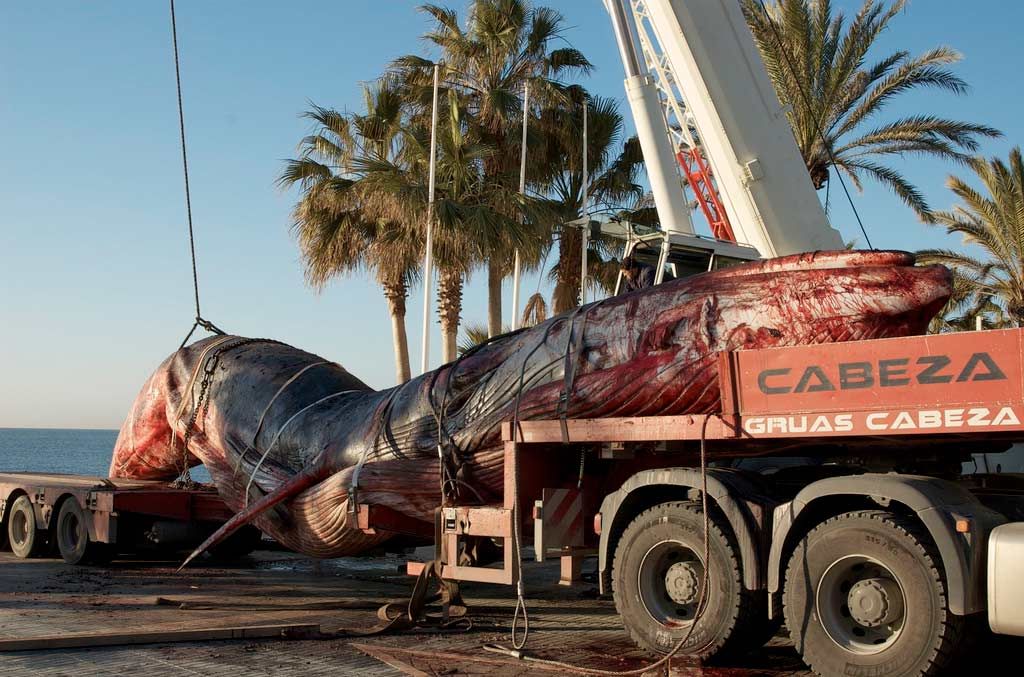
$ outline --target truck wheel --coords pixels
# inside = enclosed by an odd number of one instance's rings
[[[12,505],[8,519],[8,538],[10,542],[12,552],[18,557],[23,559],[35,556],[41,553],[44,545],[44,539],[37,529],[37,523],[34,508],[28,496],[23,495],[18,497]]]
[[[708,573],[709,588],[702,613],[691,630],[701,597],[701,587],[704,576],[704,518],[699,504],[672,502],[655,506],[638,515],[626,528],[616,547],[613,568],[613,591],[616,608],[633,640],[644,649],[663,654],[669,653],[685,635],[690,634],[679,652],[706,659],[735,647],[743,637],[749,610],[749,596],[743,591],[737,549],[713,516],[709,521],[710,569]]]
[[[63,501],[58,515],[55,533],[58,548],[61,556],[66,563],[72,565],[94,563],[99,564],[108,562],[112,553],[109,545],[90,541],[85,514],[75,497],[70,497]]]
[[[789,560],[784,591],[784,614],[791,637],[804,660],[819,675],[931,675],[952,661],[965,620],[948,612],[944,577],[937,552],[923,528],[912,519],[875,509],[841,514],[818,525],[801,540]]]

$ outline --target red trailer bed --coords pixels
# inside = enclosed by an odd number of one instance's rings
[[[190,489],[173,487],[164,482],[49,473],[12,472],[0,474],[0,522],[3,539],[18,556],[25,557],[56,550],[71,564],[111,554],[118,544],[137,546],[144,536],[155,544],[192,540],[198,535],[217,527],[233,514],[212,487],[200,485]]]

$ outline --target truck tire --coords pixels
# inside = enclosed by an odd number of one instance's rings
[[[668,654],[688,632],[690,633],[679,652],[704,659],[725,653],[743,644],[751,614],[751,598],[742,586],[738,549],[713,515],[709,521],[709,550],[711,566],[708,572],[709,589],[703,612],[696,621],[696,628],[690,629],[701,597],[700,588],[704,575],[704,517],[699,503],[672,502],[657,505],[641,513],[626,528],[616,546],[613,567],[613,595],[617,609],[629,634],[640,647],[658,654]]]
[[[28,496],[22,495],[17,498],[12,505],[7,519],[8,531],[8,538],[13,554],[20,558],[25,559],[39,554],[42,550],[44,540],[38,530],[34,508]]]
[[[66,563],[71,565],[86,564],[102,564],[110,561],[112,551],[108,544],[94,542],[90,540],[85,514],[77,500],[73,496],[64,500],[58,515],[55,531],[55,539],[61,556]]]
[[[793,643],[816,675],[903,676],[932,675],[948,666],[958,651],[965,619],[949,613],[941,561],[926,531],[915,520],[880,510],[864,510],[837,515],[818,525],[798,543],[788,562],[784,592],[784,615]]]

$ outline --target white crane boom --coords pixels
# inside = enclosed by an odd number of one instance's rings
[[[677,206],[682,196],[676,152],[652,77],[638,67],[642,59],[635,47],[636,16],[644,18],[645,39],[652,31],[660,49],[658,70],[669,75],[670,84],[684,101],[686,123],[695,127],[700,144],[711,165],[718,190],[737,241],[754,246],[762,256],[770,257],[811,250],[843,248],[842,237],[828,223],[786,118],[744,18],[738,0],[606,0],[627,75],[626,88],[663,230],[692,232],[688,215],[681,220]],[[668,93],[662,76],[662,97]],[[673,206],[663,212],[662,204]],[[667,191],[676,195],[658,195]]]
[[[661,111],[657,88],[651,76],[645,72],[642,58],[636,49],[626,12],[620,0],[605,0],[606,7],[611,16],[621,57],[626,73],[625,88],[645,162],[648,177],[662,229],[668,232],[690,234],[694,232],[675,161],[674,152]]]

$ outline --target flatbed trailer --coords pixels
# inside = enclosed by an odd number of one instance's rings
[[[50,553],[59,555],[70,564],[98,563],[127,552],[170,551],[195,545],[233,515],[212,487],[200,485],[190,488],[175,487],[165,482],[52,473],[6,472],[0,475],[0,542],[22,558]],[[259,543],[259,531],[249,527],[220,552],[221,556],[245,554]]]
[[[437,510],[435,547],[443,578],[517,585],[521,579],[521,547],[531,529],[536,557],[561,556],[563,584],[579,579],[581,558],[596,554],[601,593],[612,593],[627,630],[639,645],[657,654],[679,651],[706,657],[762,643],[785,620],[799,652],[818,674],[933,674],[948,668],[984,618],[995,633],[1024,634],[1024,475],[962,473],[972,453],[1000,452],[1024,437],[1024,330],[1004,330],[729,352],[718,355],[721,407],[706,414],[624,418],[531,420],[504,424],[505,493],[500,505],[448,504]],[[494,539],[504,545],[498,563],[466,565],[464,545],[472,538]],[[580,472],[553,478],[539,470],[546,455],[580,452]],[[395,515],[360,506],[361,527],[409,531]],[[747,469],[763,457],[799,457],[768,475]],[[408,573],[417,575],[424,565],[409,562]]]

